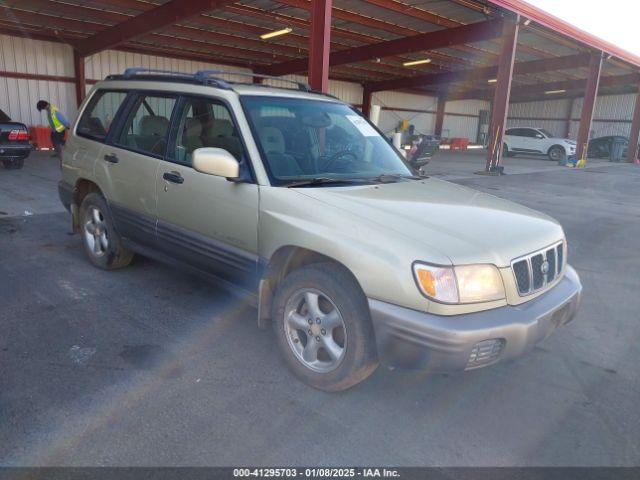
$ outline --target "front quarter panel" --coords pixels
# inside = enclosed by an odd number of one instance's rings
[[[425,252],[423,247],[388,230],[383,230],[346,212],[325,204],[287,188],[261,186],[261,207],[259,225],[260,256],[268,261],[279,248],[290,246],[305,248],[332,258],[341,263],[353,273],[367,297],[422,311],[428,311],[430,302],[419,293],[413,279],[411,267],[416,259],[427,259],[434,263],[449,265],[451,260],[437,252]]]

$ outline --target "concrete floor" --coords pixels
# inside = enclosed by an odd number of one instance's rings
[[[496,177],[474,176],[459,164],[476,165],[482,155],[446,153],[432,163],[444,175],[444,165],[463,170],[456,181],[551,214],[565,226],[570,247],[569,260],[579,270],[584,286],[584,302],[577,318],[521,360],[473,372],[447,376],[391,371],[381,368],[364,384],[341,394],[324,394],[299,383],[285,368],[270,333],[255,329],[255,312],[224,291],[158,263],[140,257],[130,268],[110,273],[94,269],[83,256],[78,236],[69,235],[68,219],[56,199],[57,162],[35,154],[21,172],[0,170],[0,435],[0,465],[270,465],[595,466],[631,466],[640,464],[640,297],[640,254],[640,168],[632,165],[596,165],[580,171],[544,165],[540,171]]]

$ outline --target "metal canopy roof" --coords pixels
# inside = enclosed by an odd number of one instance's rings
[[[518,14],[532,22],[521,27],[513,83],[513,101],[549,97],[548,90],[563,90],[562,96],[581,95],[587,74],[588,52],[598,49],[609,55],[602,72],[600,94],[638,91],[640,58],[586,33],[519,0],[334,0],[332,13],[331,62],[343,59],[330,67],[331,78],[387,87],[430,92],[456,98],[488,98],[492,91],[491,80],[499,51],[499,29],[493,36],[481,31],[482,24],[513,20]],[[310,30],[310,0],[246,0],[237,2],[221,0],[193,0],[178,2],[174,0],[4,0],[0,5],[0,32],[70,43],[82,54],[89,55],[104,47],[246,67],[265,73],[305,73]],[[263,41],[259,35],[285,27],[293,28],[292,33]],[[407,67],[402,63],[430,57],[431,63]]]

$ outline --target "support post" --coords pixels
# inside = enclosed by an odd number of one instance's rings
[[[638,92],[636,99],[630,134],[630,137],[628,151],[628,161],[635,164],[638,160],[640,133],[640,86]]]
[[[446,100],[444,97],[438,97],[435,125],[434,134],[441,137],[442,135],[445,112]]]
[[[489,135],[488,153],[486,165],[486,171],[491,172],[496,171],[496,167],[501,164],[503,147],[503,138],[507,117],[513,72],[515,56],[518,38],[520,16],[518,15],[514,21],[506,21],[503,28],[502,43],[498,67],[497,79],[492,106],[492,114]]]
[[[371,110],[372,95],[372,91],[365,85],[363,89],[362,106],[362,112],[365,117],[369,118]]]
[[[76,94],[77,106],[79,108],[86,94],[86,87],[85,66],[84,57],[76,50],[74,50],[75,91]]]
[[[310,86],[314,90],[326,93],[328,89],[330,42],[331,18],[332,0],[312,0],[311,11],[311,28],[308,65],[308,78]]]
[[[576,157],[583,167],[587,159],[588,145],[590,133],[598,90],[602,65],[602,52],[598,51],[593,53],[589,65],[589,71],[585,89],[585,93],[583,102],[579,129],[577,138]]]

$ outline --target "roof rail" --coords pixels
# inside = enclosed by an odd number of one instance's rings
[[[177,77],[193,78],[193,75],[182,72],[169,71],[165,70],[136,67],[132,68],[127,68],[122,75],[121,78],[126,79],[130,79],[137,75],[163,75]]]
[[[268,79],[286,82],[296,85],[296,89],[306,92],[311,92],[312,90],[310,86],[304,82],[300,82],[280,77],[247,72],[220,70],[203,70],[196,72],[195,77],[196,79],[205,83],[211,80],[220,81],[227,83],[237,83],[235,82],[221,79],[216,76],[222,74],[265,79]]]
[[[177,80],[216,86],[219,88],[232,90],[235,83],[243,83],[230,80],[225,80],[218,75],[232,75],[246,77],[276,80],[288,83],[295,85],[296,89],[305,92],[313,92],[310,86],[306,83],[275,76],[264,75],[255,73],[238,71],[209,69],[199,71],[194,74],[157,69],[136,67],[132,68],[128,68],[120,75],[107,75],[106,80],[131,80],[136,79],[141,80],[148,76],[154,80]]]

